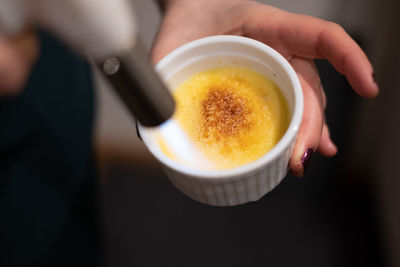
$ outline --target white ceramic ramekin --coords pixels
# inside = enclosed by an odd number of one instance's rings
[[[163,154],[147,129],[139,125],[139,131],[143,141],[150,151],[160,163],[172,183],[187,196],[202,203],[219,206],[232,206],[257,200],[270,191],[282,180],[287,173],[289,160],[295,143],[303,112],[303,97],[300,84],[295,72],[287,61],[277,52],[263,43],[247,38],[235,36],[222,35],[209,37],[193,41],[178,48],[162,59],[155,68],[170,89],[173,90],[192,75],[205,70],[218,67],[235,65],[248,67],[267,76],[278,85],[287,101],[290,115],[290,124],[285,134],[272,150],[253,162],[232,169],[222,170],[201,170],[181,164],[172,160]]]

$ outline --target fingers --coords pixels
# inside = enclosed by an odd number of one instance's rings
[[[325,120],[322,130],[322,132],[320,142],[318,148],[318,152],[324,156],[329,157],[335,156],[337,152],[337,148],[334,142],[331,140],[330,133],[330,132],[327,124]],[[326,108],[327,100],[324,92],[322,89],[322,97],[324,111]]]
[[[299,131],[297,139],[289,166],[293,174],[300,177],[304,176],[304,171],[314,152],[318,149],[323,132],[324,118],[324,97],[318,73],[313,62],[314,61],[298,58],[293,58],[290,62],[297,73],[301,83],[303,91],[304,104],[303,119]],[[330,153],[334,153],[332,151],[326,148],[327,144],[323,144],[323,149]],[[325,131],[324,142],[328,142],[329,136]]]
[[[326,123],[325,122],[322,131],[322,133],[320,141],[318,148],[318,152],[323,155],[327,157],[331,157],[337,154],[337,148],[336,146],[331,139],[328,127]]]
[[[341,27],[336,24],[329,24],[325,30],[321,30],[317,44],[317,52],[324,58],[328,59],[335,69],[346,76],[353,89],[359,94],[364,97],[375,97],[378,93],[379,89],[377,84],[375,82],[373,69],[368,59],[362,50],[350,36]]]
[[[379,89],[373,78],[373,69],[366,55],[353,39],[348,35],[342,27],[337,24],[311,17],[302,15],[293,15],[290,20],[281,27],[280,35],[289,49],[302,57],[315,58],[322,58],[326,59],[334,66],[336,70],[345,75],[355,91],[362,96],[367,97],[373,97],[377,95]]]
[[[271,16],[271,10],[267,5],[264,9],[259,6],[250,18],[252,22],[249,27],[245,28],[249,35],[272,46],[288,58],[292,56],[298,56],[311,59],[320,58],[326,59],[334,66],[336,70],[345,75],[354,90],[363,97],[375,97],[378,93],[379,89],[373,78],[373,69],[366,55],[353,39],[348,35],[342,27],[337,24],[309,16],[290,13],[280,10],[275,10]]]
[[[13,95],[19,92],[23,87],[29,74],[31,67],[37,56],[38,52],[38,42],[37,38],[33,32],[25,32],[17,37],[11,38],[5,38],[0,36],[0,96],[6,96]]]

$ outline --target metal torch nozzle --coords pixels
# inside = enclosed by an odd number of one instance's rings
[[[171,94],[159,77],[155,72],[150,64],[146,54],[140,43],[136,42],[132,49],[128,52],[118,56],[107,58],[101,66],[101,69],[108,79],[117,93],[138,121],[144,126],[157,126],[167,120],[173,115],[175,107],[175,102]]]

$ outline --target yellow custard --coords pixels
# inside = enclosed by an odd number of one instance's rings
[[[185,81],[173,92],[177,104],[175,118],[178,123],[193,141],[204,155],[219,169],[233,168],[253,161],[268,152],[279,140],[287,129],[289,122],[289,115],[287,104],[277,85],[265,76],[248,68],[233,66],[213,69],[196,74]],[[160,148],[168,157],[173,158],[172,154],[162,141],[159,141]]]

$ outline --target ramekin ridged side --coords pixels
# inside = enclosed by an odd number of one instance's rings
[[[294,146],[295,141],[294,139],[289,147],[279,156],[263,168],[258,169],[251,173],[249,173],[244,176],[232,177],[229,179],[224,180],[208,178],[206,179],[179,173],[176,170],[172,170],[164,165],[162,166],[170,181],[183,193],[192,199],[205,204],[216,206],[233,206],[243,204],[249,202],[256,201],[272,190],[280,183],[287,173],[289,160]]]

